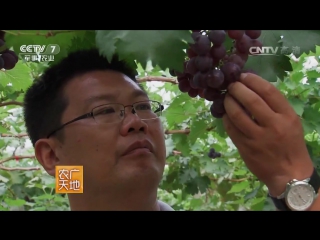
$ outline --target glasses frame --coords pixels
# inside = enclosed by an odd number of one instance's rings
[[[94,110],[99,107],[104,106],[115,104],[121,105],[123,106],[123,110],[120,110],[124,112],[127,107],[132,107],[132,114],[136,114],[135,106],[137,103],[146,102],[153,102],[158,104],[159,105],[159,109],[157,109],[154,113],[160,112],[161,115],[164,108],[164,107],[160,102],[152,100],[145,100],[143,101],[139,101],[134,103],[130,105],[125,105],[118,103],[112,103],[104,104],[94,107],[91,111],[91,112],[84,114],[69,121],[63,124],[54,130],[50,132],[47,136],[47,138],[49,138],[58,131],[62,129],[66,126],[77,121],[88,118],[93,118],[95,121],[94,116]],[[155,119],[157,118],[155,118],[150,119],[141,119],[144,120],[150,120]],[[120,122],[125,118],[123,116],[123,118]],[[160,117],[156,117],[158,118]]]

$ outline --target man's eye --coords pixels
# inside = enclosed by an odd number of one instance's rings
[[[113,113],[116,111],[114,109],[110,108],[106,109],[104,109],[98,112],[97,114],[108,114]]]

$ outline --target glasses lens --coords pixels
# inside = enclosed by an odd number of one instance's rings
[[[119,104],[107,104],[109,105],[105,105],[97,107],[93,110],[93,116],[97,123],[111,123],[120,121],[124,118],[123,117],[124,112],[123,105]]]
[[[159,117],[160,116],[161,116],[162,111],[161,106],[158,102],[150,101],[142,101],[144,102],[139,102],[134,104],[134,110],[135,110],[137,115],[143,120],[154,119]]]

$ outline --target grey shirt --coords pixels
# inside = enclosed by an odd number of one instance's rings
[[[159,200],[158,201],[160,207],[160,211],[174,211],[174,209],[172,208],[167,204]]]

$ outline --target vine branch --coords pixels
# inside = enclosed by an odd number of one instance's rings
[[[251,177],[247,177],[243,178],[237,179],[232,179],[224,178],[223,181],[238,182],[246,181],[247,180],[251,179]],[[208,178],[213,181],[217,181],[220,179],[216,178]]]
[[[23,156],[23,155],[21,156],[14,156],[8,157],[2,160],[0,160],[0,169],[8,171],[28,171],[39,170],[42,168],[38,167],[13,167],[15,168],[7,167],[3,166],[2,164],[8,161],[13,160],[18,160],[28,158],[35,158],[35,156],[33,155],[27,155]]]
[[[14,101],[8,101],[6,102],[0,102],[0,107],[11,105],[14,105],[23,106],[23,103],[22,102]]]
[[[38,167],[15,167],[16,168],[5,167],[0,165],[0,169],[7,171],[30,171],[39,170],[42,168]]]
[[[159,76],[148,76],[146,77],[139,78],[138,77],[137,82],[141,83],[144,82],[149,82],[154,81],[170,83],[174,84],[178,84],[178,82],[176,78],[172,78]]]
[[[23,156],[23,155],[21,156],[14,156],[8,157],[4,159],[0,160],[0,164],[2,164],[8,161],[13,160],[18,160],[26,158],[35,158],[35,155],[29,155]]]

